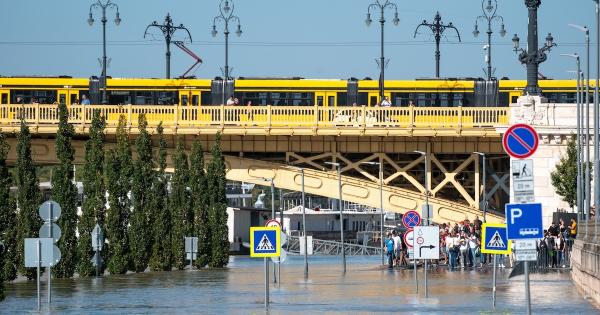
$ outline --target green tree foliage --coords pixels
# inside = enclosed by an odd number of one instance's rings
[[[14,233],[14,225],[9,225],[10,223],[14,224],[15,208],[11,208],[10,191],[11,179],[6,162],[6,160],[9,148],[5,134],[0,132],[0,301],[4,300],[4,281],[8,281],[12,280],[6,271],[6,266],[10,266],[12,262],[10,261],[9,256],[11,253],[8,246],[7,238],[10,238]],[[14,264],[10,269],[14,269]],[[14,247],[12,251],[14,254]]]
[[[167,144],[164,138],[162,123],[158,127],[159,145],[158,158],[157,158],[159,170],[154,177],[154,183],[152,187],[152,202],[151,206],[152,212],[151,228],[153,232],[153,236],[152,253],[150,259],[150,266],[152,270],[161,271],[170,271],[172,268],[171,249],[171,240],[170,236],[171,230],[171,214],[167,203],[168,199],[167,184],[167,179],[165,175],[167,152]]]
[[[180,137],[177,141],[175,155],[173,158],[174,169],[175,168],[171,183],[171,193],[170,204],[173,221],[171,240],[173,262],[173,266],[178,269],[183,269],[186,265],[184,241],[184,237],[192,235],[193,211],[191,211],[190,194],[187,188],[189,181],[189,169],[187,156],[185,152],[183,141]]]
[[[25,276],[30,280],[36,278],[36,270],[33,268],[24,268],[24,239],[38,237],[38,231],[42,224],[42,221],[38,214],[38,209],[41,202],[41,193],[39,189],[39,183],[36,174],[36,170],[32,160],[31,151],[31,135],[28,126],[22,120],[20,131],[17,138],[18,142],[17,147],[17,161],[16,165],[17,173],[17,182],[18,192],[17,199],[19,211],[17,217],[17,227],[18,231],[17,244],[17,253],[19,256],[18,267],[21,274]]]
[[[132,189],[133,211],[131,217],[131,224],[129,230],[129,235],[132,270],[136,272],[143,272],[147,267],[151,249],[152,239],[152,233],[149,233],[149,221],[152,202],[152,198],[151,193],[154,175],[152,156],[152,142],[149,134],[147,131],[147,121],[144,114],[140,114],[138,122],[139,135],[136,140],[137,159],[134,163],[134,173],[132,185]]]
[[[58,278],[68,278],[73,276],[77,262],[77,253],[76,249],[77,245],[76,231],[77,223],[77,189],[73,181],[74,177],[73,165],[74,157],[74,150],[71,143],[74,133],[74,127],[68,123],[68,112],[66,104],[60,104],[58,109],[59,115],[59,127],[56,136],[56,147],[57,157],[59,164],[54,170],[52,178],[52,197],[61,207],[62,213],[57,223],[63,233],[57,244],[63,257],[54,269],[53,275]]]
[[[109,257],[107,261],[107,268],[111,274],[122,274],[126,273],[129,267],[129,243],[127,230],[129,223],[129,218],[131,203],[128,195],[131,185],[131,177],[133,173],[133,168],[131,160],[132,155],[128,135],[126,129],[127,122],[125,116],[121,115],[116,135],[117,139],[117,144],[116,148],[109,151],[106,158],[105,171],[105,180],[106,188],[109,194],[108,198],[109,208],[107,212],[106,227],[106,235],[109,242]]]
[[[207,185],[210,199],[209,216],[209,224],[211,227],[211,255],[209,263],[209,267],[218,268],[226,266],[229,260],[229,242],[228,238],[226,190],[226,172],[224,160],[220,147],[220,134],[217,134],[216,140],[212,149],[212,159],[208,165],[207,174]]]
[[[198,254],[195,267],[202,268],[208,264],[211,253],[211,228],[208,221],[208,207],[209,193],[206,184],[206,176],[204,168],[204,160],[202,144],[200,139],[196,138],[192,146],[190,158],[190,181],[189,185],[191,193],[192,206],[195,218],[194,225],[195,234],[198,238]]]
[[[79,261],[76,269],[81,277],[86,277],[94,274],[95,269],[90,261],[94,254],[91,247],[91,233],[96,223],[100,224],[103,227],[105,212],[105,190],[103,180],[104,158],[104,147],[103,143],[105,123],[104,118],[100,116],[100,112],[98,110],[94,112],[88,139],[85,146],[85,162],[83,170],[83,188],[85,196],[82,207],[82,214],[78,223],[79,236],[77,248]]]
[[[574,136],[568,141],[566,155],[562,157],[560,161],[556,166],[555,170],[551,174],[551,181],[558,195],[562,196],[562,200],[568,203],[572,209],[576,203],[577,197],[577,160],[576,137]],[[581,167],[587,167],[584,162]],[[590,165],[591,170],[592,165]]]

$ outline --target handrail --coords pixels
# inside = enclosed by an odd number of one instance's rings
[[[72,105],[68,106],[70,123],[83,126],[90,125],[94,110],[99,110],[106,121],[107,127],[116,127],[121,114],[127,118],[129,127],[137,127],[139,114],[145,114],[150,127],[156,127],[161,121],[163,125],[174,129],[188,127],[206,127],[223,128],[242,127],[246,129],[278,129],[287,128],[330,129],[350,128],[367,130],[380,128],[387,129],[461,129],[493,128],[508,125],[510,112],[508,107],[387,107],[346,106],[330,107],[308,106],[210,106],[194,107],[190,106],[118,105]],[[58,124],[58,105],[32,104],[22,105],[16,104],[0,105],[0,125],[18,124],[22,117],[27,124],[38,126],[50,126]]]

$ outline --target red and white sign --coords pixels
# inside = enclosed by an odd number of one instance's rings
[[[265,225],[265,227],[277,227],[281,228],[281,225],[278,220],[268,220]]]
[[[507,129],[503,136],[502,142],[505,152],[512,157],[516,159],[524,159],[534,154],[538,147],[539,137],[534,128],[526,124],[515,124]]]
[[[409,248],[413,248],[413,247],[414,229],[409,229],[404,233],[403,238],[404,242]]]

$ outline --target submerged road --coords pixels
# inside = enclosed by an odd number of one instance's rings
[[[422,294],[423,282],[423,270],[419,269],[420,295],[414,293],[414,275],[412,269],[391,271],[378,269],[378,257],[349,257],[347,275],[342,275],[339,257],[310,257],[309,280],[303,281],[303,257],[294,257],[282,267],[282,284],[272,284],[270,314],[313,314],[317,313],[338,314],[400,313],[410,314],[525,314],[524,281],[522,276],[507,280],[508,270],[499,272],[497,309],[495,313],[491,311],[491,270],[473,270],[449,272],[443,267],[431,271],[429,275],[429,298],[425,299]],[[228,270],[177,271],[109,276],[97,279],[83,279],[53,280],[53,302],[50,313],[45,300],[45,278],[42,284],[42,314],[266,314],[263,304],[264,284],[264,260],[233,256]],[[533,314],[557,313],[582,314],[596,314],[600,312],[579,294],[573,285],[568,272],[553,272],[542,275],[531,274],[531,293]],[[0,314],[21,314],[36,313],[36,282],[18,282],[7,285],[7,299],[0,303]]]

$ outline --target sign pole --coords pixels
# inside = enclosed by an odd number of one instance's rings
[[[49,207],[48,207],[50,228],[49,229],[50,238],[53,238],[53,221],[54,223],[53,216],[53,203],[50,203]],[[47,287],[48,293],[48,303],[50,306],[51,300],[51,268],[53,261],[50,261],[48,267],[48,283]]]
[[[39,312],[41,308],[41,296],[40,283],[41,255],[41,243],[39,239],[36,241],[37,245],[37,256],[38,260],[37,271],[37,308]]]
[[[496,254],[492,254],[493,264],[493,279],[492,298],[492,304],[494,311],[496,308],[496,285],[497,281],[496,281],[497,263]]]
[[[265,274],[265,308],[268,308],[269,306],[269,267],[268,260],[265,256],[264,260]]]
[[[527,303],[527,315],[531,315],[531,311],[530,292],[529,273],[529,263],[530,262],[526,261],[524,263],[525,283],[526,305]]]
[[[413,246],[413,255],[414,271],[415,289],[415,293],[419,294],[418,293],[418,283],[417,266],[417,261],[414,253],[415,249]]]

